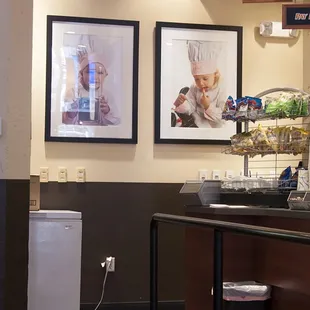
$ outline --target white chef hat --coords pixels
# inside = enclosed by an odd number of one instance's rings
[[[218,67],[218,59],[222,49],[222,45],[220,42],[208,41],[188,41],[188,56],[191,63],[191,71],[193,75],[199,75],[210,74],[215,73]]]
[[[102,65],[103,74],[106,76],[108,75],[107,71],[104,65],[104,61],[102,55],[94,53],[90,54],[86,53],[82,55],[79,60],[80,67],[80,71],[82,71],[91,63],[98,63]]]

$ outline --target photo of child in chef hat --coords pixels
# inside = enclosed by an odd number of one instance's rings
[[[62,114],[62,120],[64,124],[85,125],[99,125],[103,126],[112,125],[117,125],[121,122],[117,114],[116,107],[112,104],[111,100],[103,86],[108,74],[102,55],[85,51],[79,51],[78,56],[79,63],[78,84],[78,89],[72,89],[71,95],[65,97],[65,109]]]
[[[226,94],[224,91],[220,72],[218,68],[218,63],[222,49],[222,45],[220,42],[206,41],[188,41],[188,56],[191,66],[191,72],[194,79],[194,84],[191,86],[186,94],[180,93],[175,102],[174,101],[175,111],[180,115],[184,114],[192,116],[197,127],[200,128],[219,128],[223,127],[224,123],[222,119],[222,114],[226,99]]]

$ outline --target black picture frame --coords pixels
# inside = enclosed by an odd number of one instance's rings
[[[214,139],[210,140],[196,139],[187,139],[161,138],[161,85],[162,47],[162,32],[164,28],[180,29],[201,30],[230,31],[237,33],[237,86],[236,86],[238,98],[242,96],[242,61],[243,39],[243,27],[239,26],[214,25],[206,24],[193,24],[183,23],[163,22],[160,21],[156,22],[155,37],[155,111],[155,134],[154,140],[155,144],[176,144],[209,145],[229,145],[231,140],[222,140]],[[241,123],[236,123],[236,133],[240,133],[242,128]]]
[[[129,144],[138,144],[138,88],[139,54],[139,21],[119,20],[81,17],[65,16],[47,15],[47,22],[46,63],[46,87],[45,110],[45,141],[50,142],[98,143]],[[131,115],[132,119],[132,133],[130,138],[106,137],[79,137],[57,136],[53,136],[51,132],[51,107],[52,88],[51,90],[52,82],[52,57],[53,35],[53,24],[54,22],[74,23],[85,24],[85,28],[88,25],[110,25],[130,27],[133,29],[133,41],[132,80],[132,111]]]

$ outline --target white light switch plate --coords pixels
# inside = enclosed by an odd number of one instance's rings
[[[49,181],[49,168],[47,167],[41,167],[40,170],[40,182],[43,183],[48,183]]]
[[[213,170],[212,173],[212,179],[215,180],[220,180],[221,178],[221,171],[219,170]]]
[[[76,182],[81,183],[87,182],[86,181],[86,171],[84,167],[77,167],[76,170]]]
[[[225,175],[225,177],[230,179],[234,177],[234,171],[230,170],[226,170]]]
[[[203,181],[208,179],[208,170],[202,169],[200,170],[199,171],[199,180]]]
[[[67,181],[67,168],[63,167],[59,167],[58,170],[58,182],[61,183],[66,183]]]

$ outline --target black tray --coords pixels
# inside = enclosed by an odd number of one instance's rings
[[[270,191],[265,193],[255,192],[247,193],[249,192],[221,192],[220,197],[220,204],[237,205],[241,205],[262,206],[266,206],[274,208],[289,208],[288,206],[287,199],[289,195],[289,191],[285,192],[274,192]]]

